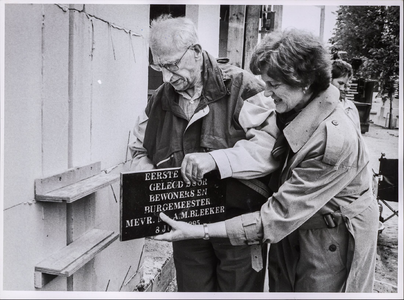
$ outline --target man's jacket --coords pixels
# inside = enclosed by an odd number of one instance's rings
[[[210,152],[218,165],[220,171],[227,169],[226,175],[221,174],[221,178],[229,176],[249,179],[267,175],[278,166],[269,156],[278,132],[276,127],[274,114],[269,104],[262,97],[261,93],[264,88],[263,83],[251,74],[227,63],[219,63],[207,53],[203,51],[203,90],[200,102],[192,118],[188,121],[178,102],[179,95],[170,84],[166,83],[160,86],[150,98],[145,111],[148,119],[147,124],[143,137],[143,146],[151,163],[157,168],[168,168],[180,166],[185,154],[196,152]],[[251,180],[241,182],[233,178],[227,178],[227,217],[238,215],[242,213],[259,210],[261,205],[268,199],[259,192],[266,184],[255,180],[255,186],[251,185]],[[258,166],[254,169],[250,170],[251,166]],[[231,169],[235,169],[236,177],[233,173]],[[244,178],[242,172],[247,174]]]

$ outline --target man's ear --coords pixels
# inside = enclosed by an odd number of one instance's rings
[[[202,53],[202,49],[201,45],[197,44],[195,44],[192,49],[194,50],[196,54],[200,55]]]

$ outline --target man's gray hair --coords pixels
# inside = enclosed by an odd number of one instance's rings
[[[184,50],[191,45],[199,44],[199,41],[196,29],[194,24],[189,18],[183,17],[174,18],[170,15],[162,15],[152,21],[150,28],[149,40],[151,51],[161,51],[164,49],[179,50]]]

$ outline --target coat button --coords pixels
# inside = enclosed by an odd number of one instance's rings
[[[329,247],[329,249],[331,252],[335,252],[337,250],[337,246],[333,244],[332,243]]]
[[[339,124],[337,120],[332,120],[331,123],[336,126],[339,125]]]

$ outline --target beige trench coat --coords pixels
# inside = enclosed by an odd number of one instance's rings
[[[369,160],[364,142],[357,127],[346,114],[338,98],[338,91],[332,86],[314,100],[284,129],[285,136],[294,154],[289,157],[282,171],[280,188],[263,206],[260,212],[240,216],[226,221],[226,226],[232,245],[251,244],[261,241],[272,243],[269,258],[269,291],[288,292],[372,292],[375,266],[378,223],[378,207],[371,191],[371,174],[368,164]],[[323,217],[330,213],[336,227],[328,226]]]

